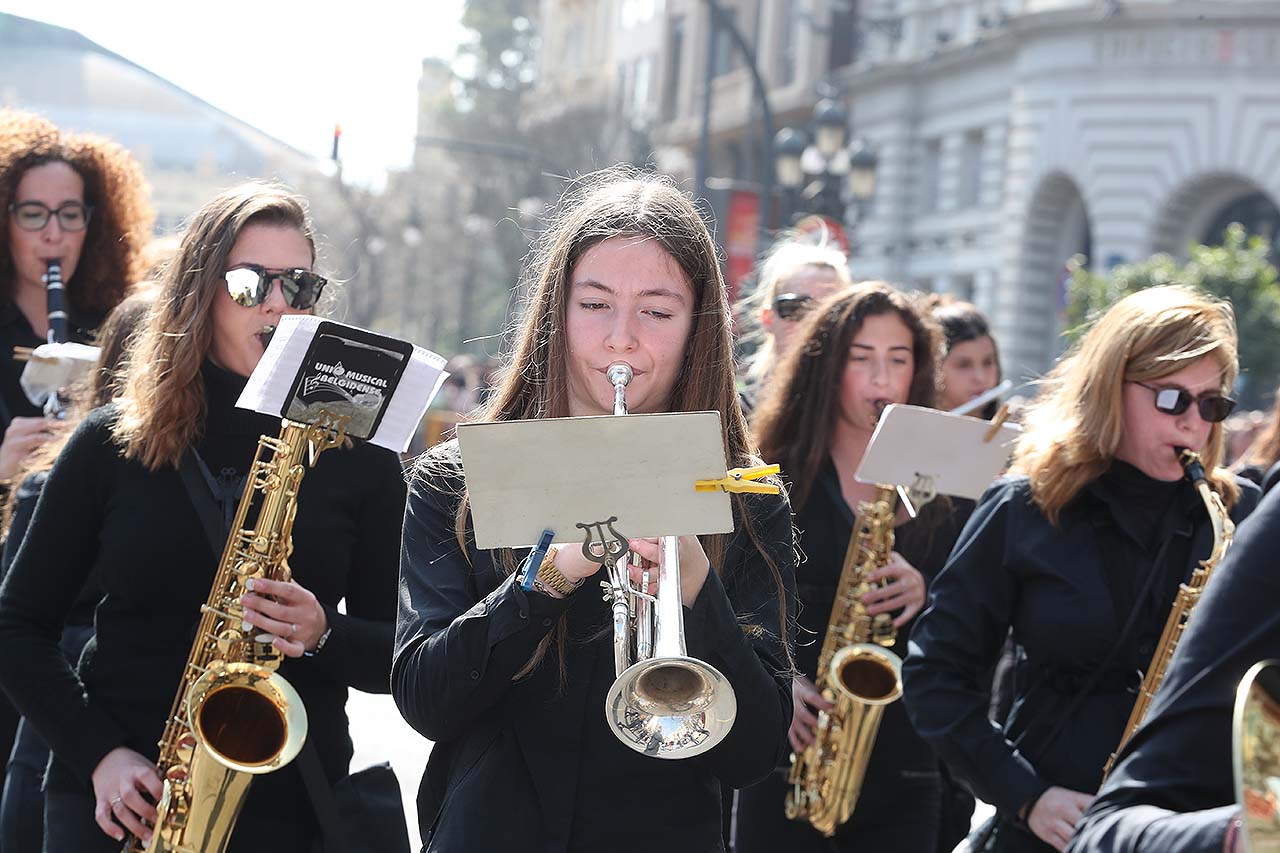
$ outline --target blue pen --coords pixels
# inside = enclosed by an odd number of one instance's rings
[[[545,528],[537,545],[526,560],[522,569],[523,573],[521,584],[522,588],[527,592],[532,590],[535,578],[545,556],[553,540],[554,532]]]

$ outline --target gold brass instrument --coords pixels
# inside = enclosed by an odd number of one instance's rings
[[[1234,709],[1233,730],[1233,760],[1236,798],[1243,810],[1242,830],[1245,849],[1255,853],[1273,853],[1280,850],[1280,660],[1261,661],[1251,667],[1238,687]]]
[[[860,793],[884,708],[902,696],[901,659],[889,649],[896,641],[897,631],[889,614],[868,615],[862,597],[873,588],[866,578],[888,562],[894,543],[894,520],[897,492],[894,486],[879,486],[873,500],[859,503],[854,529],[846,552],[835,600],[819,660],[815,687],[837,707],[819,713],[815,740],[800,754],[793,753],[784,813],[791,820],[805,820],[828,838],[852,815]]]
[[[626,540],[608,524],[610,540],[599,525],[594,525],[600,540],[595,542],[590,531],[583,549],[588,558],[604,564],[609,580],[602,581],[606,601],[613,602],[616,679],[606,697],[606,712],[611,730],[626,746],[652,757],[674,759],[693,757],[714,747],[729,733],[736,715],[736,697],[727,679],[711,665],[687,655],[683,627],[678,536],[660,536],[657,597],[648,594],[648,570],[643,573],[642,589],[635,589],[630,582]],[[627,415],[625,389],[632,378],[632,368],[623,362],[609,366],[607,375],[615,390],[614,415]]]
[[[150,844],[144,846],[137,838],[129,838],[124,853],[223,853],[253,777],[278,770],[294,759],[306,739],[306,710],[293,687],[277,673],[282,653],[243,627],[241,599],[249,579],[262,578],[287,582],[298,489],[305,470],[304,453],[312,466],[320,453],[344,441],[346,420],[324,414],[316,425],[284,421],[279,437],[261,437],[222,557],[163,733],[157,765],[164,787]],[[245,527],[251,507],[258,509],[254,525]]]
[[[1200,494],[1213,527],[1214,541],[1211,553],[1193,572],[1188,582],[1181,584],[1151,662],[1146,671],[1134,706],[1116,750],[1109,758],[1104,768],[1104,781],[1114,764],[1116,757],[1143,721],[1166,673],[1169,663],[1189,619],[1215,569],[1232,543],[1235,527],[1219,496],[1209,488],[1199,454],[1183,447],[1179,453],[1179,461]]]

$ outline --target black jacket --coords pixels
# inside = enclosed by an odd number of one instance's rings
[[[1032,502],[1029,482],[1024,476],[999,479],[983,497],[931,591],[929,608],[916,622],[904,671],[906,707],[917,730],[978,796],[1009,816],[1053,785],[1086,792],[1096,791],[1107,756],[1115,749],[1133,705],[1134,694],[1157,643],[1177,587],[1210,551],[1212,534],[1208,518],[1195,490],[1183,480],[1168,492],[1150,480],[1149,497],[1168,500],[1145,525],[1139,522],[1153,508],[1123,499],[1123,483],[1133,481],[1134,468],[1118,483],[1102,476],[1063,509],[1058,525],[1052,525]],[[1010,630],[1026,653],[1005,729],[988,721],[989,674]],[[1231,514],[1238,524],[1258,502],[1258,487],[1237,478],[1244,493]],[[1132,612],[1135,626],[1122,641],[1123,627]],[[1074,709],[1054,737],[1052,732],[1068,707]]]
[[[1270,491],[1239,531],[1230,550],[1216,570],[1181,639],[1147,719],[1120,756],[1098,799],[1086,814],[1069,849],[1075,853],[1136,853],[1140,851],[1221,851],[1228,822],[1238,812],[1233,785],[1231,730],[1236,688],[1246,671],[1259,660],[1280,658],[1280,575],[1276,571],[1276,555],[1280,548],[1280,492]]]
[[[462,484],[461,477],[434,475],[413,482],[405,516],[400,599],[391,689],[406,720],[435,744],[417,798],[425,848],[431,851],[721,850],[720,783],[740,787],[759,780],[784,758],[791,713],[791,692],[775,580],[761,553],[744,533],[744,519],[737,516],[723,566],[713,567],[693,608],[684,611],[688,655],[710,662],[728,678],[737,698],[737,718],[727,739],[705,754],[686,760],[653,760],[622,745],[607,728],[604,697],[614,678],[610,613],[594,578],[565,600],[522,591],[491,551],[477,551],[469,529],[465,556],[454,535],[454,514]],[[789,609],[794,613],[794,548],[789,506],[783,497],[749,495],[745,501],[755,533],[782,575]],[[569,631],[562,660],[553,647],[543,664],[527,678],[512,680],[565,613]]]
[[[78,427],[51,470],[18,553],[0,591],[0,683],[54,752],[47,786],[60,791],[87,792],[91,773],[104,755],[122,744],[152,759],[218,562],[177,471],[169,466],[152,472],[123,456],[111,433],[116,411],[110,406],[93,411]],[[297,581],[318,596],[334,632],[322,652],[310,658],[286,659],[279,670],[301,695],[308,713],[308,734],[330,779],[345,776],[353,751],[344,709],[349,685],[371,693],[388,691],[397,551],[405,488],[396,454],[366,444],[327,452],[305,476],[300,488],[290,563]],[[261,433],[278,434],[280,419],[233,408],[246,380],[207,364],[203,370],[208,414],[199,452],[213,470],[230,477],[247,470]],[[252,833],[255,815],[314,820],[295,763],[254,780],[236,833]],[[65,620],[91,575],[106,593],[93,614],[96,633],[74,669],[58,646]],[[335,608],[345,598],[346,614]]]

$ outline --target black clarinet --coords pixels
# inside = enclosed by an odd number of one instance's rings
[[[64,343],[69,341],[68,316],[66,310],[66,299],[60,261],[50,260],[44,278],[47,296],[48,332],[47,342],[52,343]]]

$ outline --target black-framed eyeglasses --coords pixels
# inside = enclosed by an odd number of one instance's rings
[[[274,281],[280,281],[282,294],[287,304],[294,309],[302,310],[313,308],[327,283],[327,279],[310,271],[298,268],[280,269],[269,269],[258,265],[246,264],[227,271],[224,276],[230,296],[239,305],[246,307],[257,307],[268,298]]]
[[[1135,384],[1153,392],[1155,408],[1160,412],[1176,416],[1185,413],[1192,403],[1196,403],[1201,419],[1208,423],[1216,423],[1225,420],[1235,408],[1237,401],[1220,394],[1206,394],[1195,397],[1185,389],[1174,386],[1159,387],[1136,381]]]
[[[79,202],[65,202],[55,209],[51,208],[39,201],[25,201],[25,202],[10,204],[8,209],[20,229],[31,232],[38,232],[45,228],[51,217],[56,216],[60,227],[63,231],[76,232],[86,229],[94,208]]]
[[[775,296],[773,304],[774,311],[781,320],[788,321],[795,321],[800,319],[812,308],[815,301],[813,297],[805,294],[789,293],[783,293]]]

